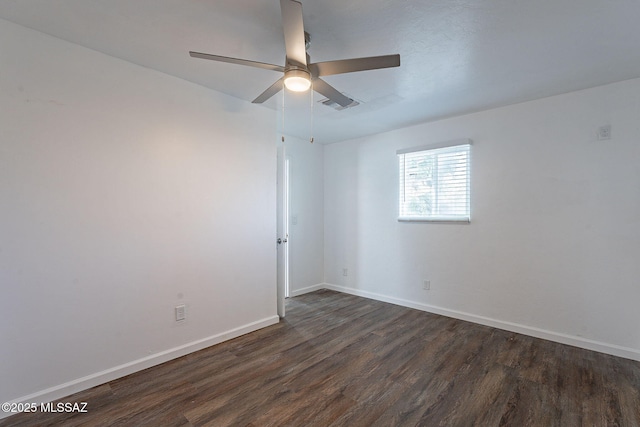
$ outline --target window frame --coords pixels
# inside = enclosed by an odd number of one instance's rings
[[[397,188],[398,192],[397,196],[397,218],[398,222],[415,222],[438,223],[456,223],[469,224],[471,221],[471,166],[472,140],[468,139],[459,139],[455,140],[397,150],[398,183]],[[401,155],[420,152],[425,152],[454,147],[458,146],[468,146],[468,152],[466,172],[467,215],[442,215],[420,216],[402,215],[402,203],[401,198],[404,190],[401,186],[404,181],[404,176],[400,176],[403,169],[400,164]]]

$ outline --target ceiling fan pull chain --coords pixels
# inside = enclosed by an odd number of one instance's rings
[[[285,135],[285,92],[286,91],[282,90],[282,123],[281,125],[282,139],[283,144],[285,140],[284,133]]]
[[[313,82],[311,82],[310,99],[310,143],[312,143],[313,145],[314,139],[313,135],[314,133],[314,97]]]

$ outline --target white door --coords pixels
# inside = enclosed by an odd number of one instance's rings
[[[286,158],[285,147],[279,145],[277,156],[277,259],[277,310],[278,314],[281,318],[285,318],[285,299],[288,295],[288,237],[289,185],[288,162]]]

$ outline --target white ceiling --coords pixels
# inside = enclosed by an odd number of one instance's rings
[[[402,67],[325,77],[326,81],[363,104],[340,112],[314,102],[312,132],[308,94],[303,101],[285,98],[285,132],[307,139],[313,132],[316,142],[329,143],[389,130],[413,124],[586,88],[640,76],[640,2],[636,0],[349,0],[302,0],[305,28],[312,40],[309,52],[312,62],[400,53]],[[191,50],[284,65],[284,46],[279,0],[0,0],[0,17],[80,45],[220,91],[249,102],[281,76],[277,72],[191,58],[187,52]],[[278,95],[259,108],[281,109],[282,95]]]

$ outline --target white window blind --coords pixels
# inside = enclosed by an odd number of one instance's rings
[[[399,171],[399,220],[434,221],[470,221],[470,140],[460,140],[425,148],[420,148],[398,151]]]

